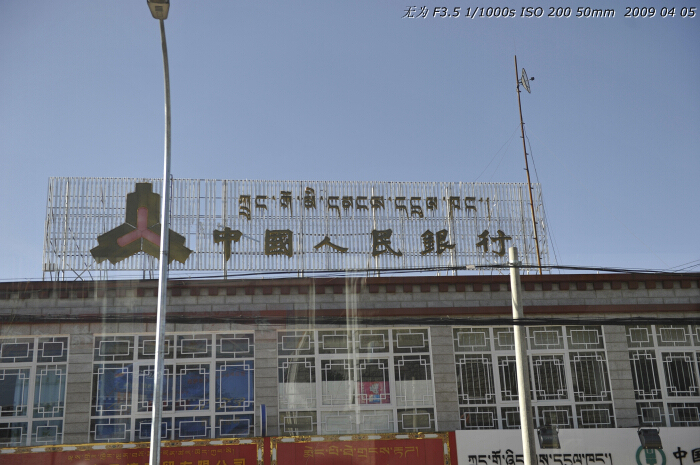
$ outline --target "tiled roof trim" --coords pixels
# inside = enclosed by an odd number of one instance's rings
[[[201,296],[291,294],[343,294],[350,285],[359,293],[366,292],[372,294],[382,293],[391,294],[398,292],[411,293],[442,292],[510,292],[510,280],[508,275],[494,276],[454,276],[355,278],[347,280],[343,278],[295,278],[248,280],[173,280],[168,283],[169,295],[176,301],[178,297]],[[530,292],[585,291],[655,289],[688,289],[700,287],[700,274],[674,275],[622,274],[586,275],[521,275],[522,285],[525,296]],[[0,282],[0,300],[19,299],[83,299],[104,297],[107,292],[113,291],[116,297],[157,297],[158,280],[116,280],[112,281],[84,281],[80,282],[50,281]]]

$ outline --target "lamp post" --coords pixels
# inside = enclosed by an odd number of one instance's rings
[[[154,384],[149,461],[150,465],[160,465],[160,458],[162,405],[162,398],[164,367],[164,345],[169,254],[169,221],[171,189],[170,180],[171,148],[171,120],[169,71],[167,49],[164,22],[168,15],[169,9],[169,0],[147,0],[152,16],[160,21],[160,28],[162,45],[164,72],[165,102],[165,139],[164,160],[163,193],[161,208],[161,230],[159,272],[155,361]]]
[[[524,318],[522,299],[522,292],[519,268],[521,264],[518,260],[518,252],[516,247],[509,247],[510,276],[512,299],[512,307],[514,324],[514,337],[516,356],[516,363],[521,432],[523,447],[524,465],[537,465],[537,457],[534,438],[534,424],[532,416],[532,410],[530,382],[527,357],[527,351],[526,328],[522,325],[517,324],[519,319]]]

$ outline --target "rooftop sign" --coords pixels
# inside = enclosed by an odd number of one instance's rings
[[[525,264],[537,264],[526,184],[512,183],[360,182],[194,180],[173,179],[171,214],[171,270],[187,272],[286,272],[340,270],[360,271],[497,264],[507,264],[507,248],[516,245]],[[49,182],[43,266],[45,272],[74,273],[83,277],[89,271],[136,271],[156,269],[159,248],[161,179],[69,178],[51,178]],[[546,238],[539,185],[533,185],[533,193],[540,238]],[[547,264],[547,243],[541,243],[542,259]]]

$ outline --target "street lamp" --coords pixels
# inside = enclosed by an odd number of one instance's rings
[[[545,449],[561,449],[558,433],[558,427],[554,425],[546,425],[538,428],[538,433],[540,448]]]
[[[662,449],[662,445],[661,440],[659,435],[660,429],[644,428],[638,428],[638,434],[641,444],[644,449]]]
[[[164,371],[164,349],[169,252],[169,219],[171,190],[170,175],[171,153],[171,121],[169,67],[164,22],[168,15],[169,9],[169,0],[146,0],[153,17],[159,20],[161,36],[164,71],[165,105],[165,136],[163,194],[161,209],[161,231],[158,294],[156,346],[155,357],[154,390],[153,397],[149,463],[155,465],[160,464],[161,426],[162,418],[162,394]]]
[[[162,0],[158,1],[148,0],[148,5],[151,11],[152,16],[156,19],[163,20],[167,19],[169,10],[169,0]]]

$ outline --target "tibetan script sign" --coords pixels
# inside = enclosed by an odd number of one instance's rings
[[[336,436],[300,436],[284,438],[278,437],[271,438],[270,446],[272,450],[271,465],[303,464],[308,465],[361,465],[365,464],[384,465],[431,465],[435,464],[456,465],[454,433],[438,433],[416,434],[386,434],[367,436],[345,436],[343,440]]]
[[[221,271],[238,272],[422,269],[436,267],[506,264],[508,247],[517,246],[524,264],[537,264],[527,188],[526,184],[270,181],[190,180],[173,180],[171,208],[171,254],[173,271]],[[162,181],[155,179],[50,178],[49,185],[44,253],[44,271],[85,273],[92,270],[107,271],[156,269],[159,249],[160,221],[158,200]],[[539,184],[533,187],[542,262],[548,263],[545,225]]]

